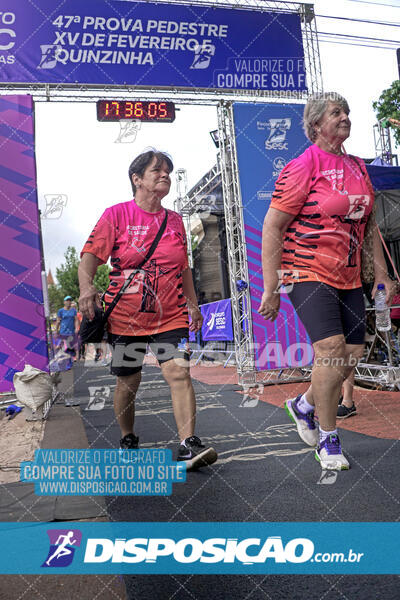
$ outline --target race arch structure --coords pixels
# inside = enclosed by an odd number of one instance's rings
[[[237,280],[249,281],[249,270],[234,123],[234,103],[266,104],[283,103],[293,106],[302,102],[309,93],[322,90],[321,67],[313,6],[296,2],[250,0],[237,3],[192,1],[189,5],[174,1],[153,3],[112,0],[106,3],[96,0],[84,3],[79,0],[66,0],[58,7],[50,0],[14,0],[11,8],[8,0],[0,0],[0,23],[3,33],[0,43],[0,95],[31,96],[34,102],[92,102],[98,99],[135,100],[161,100],[184,104],[217,105],[221,146],[221,165],[232,299],[232,314],[238,373],[241,377],[252,376],[258,367],[253,352],[253,322],[249,289],[237,290]],[[182,208],[184,215],[194,213],[196,207],[185,201]],[[279,66],[281,77],[268,74],[274,64]],[[43,291],[37,293],[37,305],[43,304]],[[32,306],[25,315],[29,321],[31,310],[38,314],[38,307]],[[250,79],[244,75],[248,71],[255,73]],[[2,114],[3,124],[7,126],[7,117]],[[16,273],[14,285],[21,283]],[[41,339],[45,346],[46,337],[44,332]]]

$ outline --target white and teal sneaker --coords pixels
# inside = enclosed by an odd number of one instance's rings
[[[315,452],[315,458],[320,462],[322,469],[331,470],[346,470],[350,468],[350,464],[344,455],[343,455],[339,438],[336,434],[328,436],[320,443]]]
[[[301,396],[301,394],[295,398],[285,401],[285,409],[289,417],[293,420],[296,425],[299,436],[308,446],[314,447],[318,445],[319,437],[318,431],[314,419],[314,411],[311,411],[305,414],[300,412],[297,408],[297,403]]]

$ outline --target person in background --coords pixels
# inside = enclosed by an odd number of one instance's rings
[[[337,414],[337,419],[344,419],[353,416],[357,414],[356,406],[353,399],[355,370],[354,368],[347,379],[343,382],[342,391],[342,395],[340,399]],[[392,324],[398,332],[400,328],[400,308],[391,308],[391,316]],[[372,305],[372,299],[369,292],[368,287],[363,284],[364,293],[366,294],[368,302]],[[400,294],[398,294],[392,298],[392,305],[400,305]]]
[[[79,359],[85,359],[86,349],[86,344],[82,343],[79,336],[78,337],[78,348],[79,350],[78,355]],[[79,328],[80,328],[83,316],[78,307],[77,310],[77,316],[79,324]]]
[[[222,299],[222,296],[220,292],[213,292],[211,296],[211,302],[216,302]]]
[[[395,307],[391,309],[391,317],[392,323],[396,328],[398,332],[400,328],[400,308],[396,307]],[[393,298],[392,304],[395,305],[400,305],[400,294],[396,294]]]
[[[78,360],[80,355],[80,346],[79,329],[81,324],[82,316],[78,309],[78,305],[75,301],[71,301],[71,308],[73,308],[77,311],[78,329],[79,330],[75,331],[74,338],[74,348],[75,352],[74,361]]]
[[[208,303],[208,301],[206,297],[206,295],[204,291],[200,291],[198,297],[198,302],[200,306]]]
[[[94,358],[94,362],[98,363],[101,359],[101,365],[106,367],[109,363],[107,358],[108,350],[108,333],[106,329],[105,329],[102,341],[93,344],[95,352]],[[104,311],[105,309],[103,298],[104,293],[97,289],[96,304],[102,307]]]
[[[65,296],[64,301],[64,307],[59,309],[57,314],[56,329],[56,333],[60,339],[65,343],[67,352],[73,356],[76,354],[75,345],[76,337],[79,331],[79,322],[76,308],[72,306],[72,296]]]
[[[339,404],[337,412],[337,419],[344,419],[356,415],[357,413],[356,407],[353,399],[354,385],[355,370],[353,369],[350,374],[347,378],[343,383],[342,390],[342,396],[340,397]]]
[[[290,161],[280,172],[264,223],[262,253],[264,289],[259,311],[264,318],[275,321],[280,307],[279,283],[292,287],[288,295],[312,342],[315,356],[312,372],[312,384],[307,392],[285,402],[285,409],[296,425],[299,436],[309,446],[316,447],[315,456],[323,469],[343,470],[351,466],[343,453],[336,426],[337,411],[342,385],[354,367],[354,361],[363,357],[365,332],[365,306],[361,282],[361,251],[366,224],[373,207],[374,193],[363,160],[345,153],[343,143],[350,135],[349,107],[347,101],[337,93],[315,93],[308,99],[304,112],[304,130],[312,144],[298,157]],[[393,282],[389,278],[378,229],[374,219],[373,224],[373,257],[375,276],[373,297],[379,283],[384,283],[389,306],[394,290]],[[319,419],[318,430],[314,417],[316,407]],[[283,283],[278,274],[283,271]]]

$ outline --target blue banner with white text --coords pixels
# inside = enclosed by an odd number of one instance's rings
[[[119,0],[65,0],[57,4],[53,0],[0,0],[0,82],[154,86],[192,88],[271,90],[275,94],[306,91],[306,84],[300,14],[295,14],[178,4],[138,2]]]
[[[231,306],[231,299],[225,299],[223,300],[206,304],[201,306],[201,311],[204,319],[202,329],[202,339],[205,341],[232,341],[233,339],[232,317]]]
[[[0,537],[5,548],[0,565],[0,573],[7,574],[249,574],[400,574],[400,563],[398,547],[400,523],[361,522],[299,523],[279,522],[275,523],[259,522],[234,523],[190,522],[167,523],[163,522],[112,522],[104,523],[72,522],[52,523],[24,522],[0,523]]]
[[[309,143],[302,129],[302,118],[304,106],[300,104],[234,103],[234,121],[244,225],[249,276],[250,306],[253,329],[254,353],[256,368],[261,370],[288,367],[302,367],[310,364],[313,358],[313,349],[310,339],[289,298],[283,289],[279,290],[281,303],[278,318],[273,322],[265,320],[258,312],[264,288],[261,260],[262,236],[263,223],[279,173],[288,162],[300,154],[308,147]]]

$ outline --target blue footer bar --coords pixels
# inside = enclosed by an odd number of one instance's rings
[[[58,526],[53,523],[0,523],[1,554],[0,573],[7,574],[247,574],[399,574],[399,555],[400,523],[361,522],[357,523],[322,523],[300,522],[269,523],[249,522],[245,523],[217,522],[188,523],[142,522],[94,523],[64,522]]]

